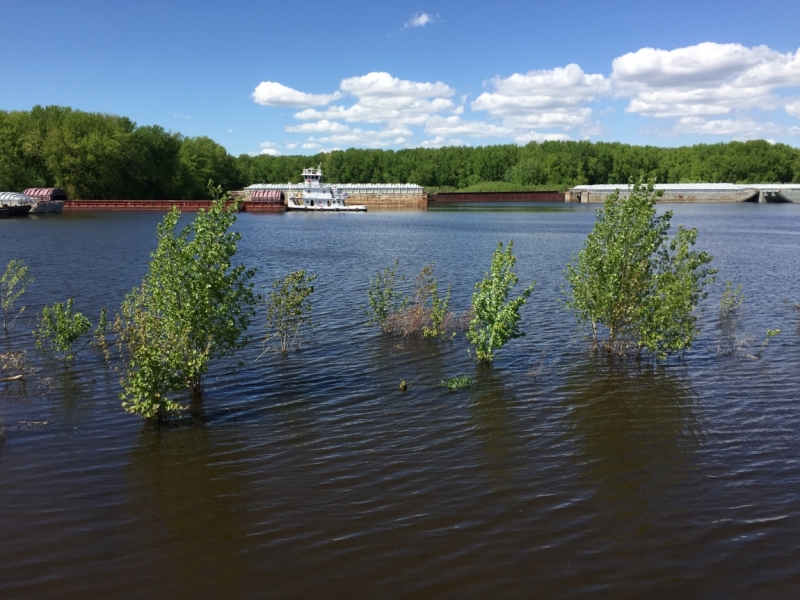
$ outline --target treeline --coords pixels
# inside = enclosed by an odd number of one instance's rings
[[[667,148],[599,142],[578,141],[530,143],[522,147],[513,144],[478,147],[448,147],[436,149],[377,150],[351,149],[312,156],[240,156],[236,161],[249,182],[298,182],[302,167],[322,163],[326,180],[341,183],[417,183],[427,188],[444,189],[563,189],[582,184],[626,184],[631,180],[655,178],[658,183],[711,182],[749,183],[764,182],[777,183],[800,182],[800,150],[784,144],[773,144],[759,140]]]
[[[28,187],[62,187],[71,198],[207,199],[209,178],[231,191],[253,183],[300,182],[302,169],[322,163],[326,181],[334,183],[416,183],[430,190],[490,190],[564,189],[581,184],[626,184],[632,179],[653,178],[662,183],[711,182],[751,183],[758,182],[783,183],[800,182],[800,149],[761,140],[667,148],[587,141],[529,143],[522,147],[513,144],[476,147],[421,148],[400,150],[351,149],[308,156],[230,156],[223,146],[206,137],[189,138],[156,126],[138,126],[127,117],[85,112],[57,106],[35,107],[30,111],[0,112],[0,190],[20,191]]]
[[[192,138],[169,132],[158,126],[138,126],[126,117],[80,111],[58,106],[35,107],[30,111],[0,112],[0,190],[19,191],[29,187],[61,187],[71,199],[208,199],[208,180],[212,179],[227,189],[239,189],[245,182],[234,158],[223,147],[207,137]]]

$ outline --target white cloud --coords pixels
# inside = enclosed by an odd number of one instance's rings
[[[181,114],[176,112],[173,115],[174,118],[180,118],[188,120],[192,118],[190,116]]]
[[[404,28],[423,27],[431,23],[435,22],[438,18],[424,12],[420,12],[415,14],[404,24]]]
[[[509,128],[495,125],[482,121],[463,121],[458,114],[447,117],[433,116],[426,122],[425,133],[438,137],[448,137],[454,135],[466,135],[474,137],[506,137],[512,134],[513,130]]]
[[[276,144],[273,142],[266,141],[268,142],[263,142],[259,144],[260,150],[259,154],[266,155],[274,156],[278,156],[282,154],[276,149]]]
[[[300,120],[342,120],[353,123],[385,123],[391,125],[422,125],[434,114],[452,110],[455,106],[450,98],[455,93],[453,89],[441,82],[418,82],[396,78],[385,72],[373,72],[366,75],[342,80],[340,87],[341,93],[354,97],[358,100],[351,106],[334,105],[322,110],[309,108],[293,115]]]
[[[336,122],[334,122],[324,119],[317,122],[311,123],[304,123],[300,125],[292,126],[286,126],[285,129],[288,132],[303,133],[342,133],[350,130],[349,126]]]
[[[800,52],[784,54],[764,46],[748,48],[739,44],[722,44],[706,42],[697,45],[668,51],[650,48],[644,48],[617,58],[613,61],[611,79],[619,95],[633,97],[625,111],[658,118],[716,116],[752,108],[775,109],[781,105],[780,99],[773,94],[774,89],[800,86]]]
[[[296,148],[298,144],[293,142],[291,142],[285,144],[286,149],[287,149],[291,150]]]
[[[316,139],[314,138],[309,138],[309,142],[320,142],[341,145],[375,147],[385,147],[391,144],[401,144],[407,141],[405,136],[412,136],[412,131],[404,127],[395,127],[382,130],[364,130],[359,128],[349,129],[343,133],[337,133]]]
[[[227,128],[226,133],[233,133],[234,130],[232,129],[228,129]]]
[[[800,100],[788,103],[785,107],[786,112],[790,115],[796,117],[800,118]]]
[[[527,133],[519,135],[515,137],[515,142],[520,145],[524,145],[532,141],[538,142],[549,141],[565,141],[571,138],[565,134],[543,133],[532,131]]]
[[[276,82],[266,81],[260,83],[255,89],[252,95],[256,103],[269,106],[279,106],[308,107],[326,105],[342,96],[338,91],[332,94],[311,94],[295,90]]]
[[[416,82],[392,77],[388,72],[372,72],[363,76],[344,79],[339,88],[344,92],[362,99],[366,98],[379,97],[396,99],[401,98],[409,100],[424,98],[433,98],[450,97],[455,93],[453,89],[441,82],[429,83]]]
[[[690,116],[679,119],[675,128],[675,132],[686,134],[702,134],[732,136],[739,140],[764,138],[766,134],[778,133],[782,129],[773,123],[758,122],[750,119],[722,119],[710,120],[700,117]]]
[[[495,90],[481,94],[471,104],[472,110],[487,111],[490,115],[501,118],[505,126],[515,128],[572,127],[585,123],[591,116],[591,109],[584,105],[611,92],[610,81],[601,74],[586,74],[576,63],[550,70],[531,71],[525,74],[516,73],[506,78],[497,77],[488,82]]]
[[[438,148],[448,146],[459,146],[463,145],[463,141],[459,139],[449,139],[449,140],[442,136],[438,136],[432,139],[426,140],[420,143],[419,146],[425,148]]]

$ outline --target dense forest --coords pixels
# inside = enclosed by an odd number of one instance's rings
[[[227,189],[239,189],[251,183],[299,182],[302,168],[322,163],[327,182],[344,183],[417,183],[429,190],[491,190],[566,189],[576,184],[627,183],[631,178],[650,177],[665,183],[694,182],[800,182],[800,148],[760,141],[719,143],[673,148],[582,141],[530,143],[522,147],[513,144],[478,147],[449,147],[434,149],[377,150],[351,149],[308,156],[230,156],[223,146],[206,137],[187,137],[156,126],[138,126],[126,117],[80,111],[58,106],[36,107],[29,111],[0,112],[0,190],[19,191],[28,187],[62,187],[71,198],[199,199],[208,197],[207,183],[210,178]]]

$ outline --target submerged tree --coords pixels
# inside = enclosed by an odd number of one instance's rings
[[[504,251],[502,241],[493,253],[490,272],[485,274],[485,278],[476,284],[472,303],[473,315],[466,338],[474,345],[477,361],[490,364],[494,358],[494,351],[500,348],[510,340],[525,335],[519,329],[519,309],[526,303],[534,288],[534,281],[517,297],[508,301],[509,294],[519,280],[513,269],[517,259],[512,252],[514,242],[510,241]]]
[[[314,291],[313,283],[316,279],[316,274],[307,274],[305,270],[299,270],[273,282],[272,287],[266,298],[267,316],[265,327],[267,334],[263,343],[264,353],[273,347],[273,343],[277,340],[277,348],[281,353],[286,354],[291,350],[299,350],[302,343],[302,335],[305,329],[313,328],[312,315],[312,306],[309,297]]]
[[[35,280],[31,277],[28,271],[28,267],[24,265],[24,261],[20,260],[11,260],[0,278],[0,309],[2,309],[2,321],[3,331],[7,332],[16,319],[24,312],[25,306],[21,307],[14,315],[14,304],[22,295],[29,284]]]
[[[81,348],[76,349],[74,345],[77,340],[90,329],[91,323],[82,313],[74,311],[74,301],[70,297],[66,304],[58,302],[51,307],[45,306],[38,321],[38,329],[33,332],[36,339],[36,348],[49,350],[61,359],[72,361],[77,353]]]
[[[127,295],[116,321],[115,329],[123,358],[127,363],[121,380],[123,405],[126,410],[150,419],[161,420],[184,407],[170,395],[188,388],[197,400],[201,397],[203,377],[211,360],[230,355],[247,344],[248,338],[243,335],[250,323],[257,300],[251,280],[256,272],[241,265],[232,266],[241,234],[228,231],[235,221],[236,204],[227,202],[227,198],[219,198],[206,210],[199,211],[194,221],[176,233],[180,213],[174,208],[157,227],[158,247],[151,255],[149,270],[141,285]]]
[[[420,336],[427,339],[448,338],[452,339],[456,334],[456,330],[462,328],[463,319],[455,316],[449,309],[451,290],[449,284],[444,296],[439,295],[438,281],[435,275],[433,262],[424,266],[415,279],[412,293],[408,295],[397,288],[397,281],[405,281],[405,275],[396,276],[399,262],[396,260],[392,267],[388,267],[374,279],[370,281],[368,293],[370,324],[379,324],[385,333],[396,334],[404,336]]]
[[[617,192],[609,196],[582,248],[566,268],[567,290],[567,306],[575,312],[579,323],[590,325],[594,348],[619,355],[648,353],[660,358],[689,349],[698,332],[694,310],[700,300],[706,296],[705,287],[712,282],[715,269],[706,268],[713,258],[707,253],[690,250],[697,240],[697,230],[679,226],[673,237],[669,237],[671,210],[657,217],[655,205],[660,193],[654,191],[654,183],[645,184],[640,182],[632,186],[627,196]]]

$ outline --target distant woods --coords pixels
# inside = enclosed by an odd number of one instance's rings
[[[0,191],[20,191],[29,187],[61,187],[74,199],[209,199],[208,180],[212,179],[227,189],[238,189],[245,181],[235,159],[224,148],[207,137],[191,138],[165,131],[161,126],[138,126],[127,117],[85,112],[57,106],[42,107],[38,106],[29,111],[0,112]]]
[[[85,112],[57,106],[35,107],[29,111],[0,112],[0,191],[20,191],[28,187],[62,187],[72,199],[207,199],[209,178],[231,191],[253,183],[299,182],[302,168],[322,163],[326,181],[333,183],[418,183],[430,191],[455,190],[494,191],[542,189],[563,190],[578,184],[626,184],[632,179],[653,179],[660,183],[700,182],[771,183],[800,182],[800,149],[759,140],[667,148],[599,142],[532,142],[522,147],[513,144],[476,147],[417,148],[396,151],[355,149],[305,156],[230,156],[223,146],[206,137],[187,137],[156,126],[138,126],[127,117]]]

